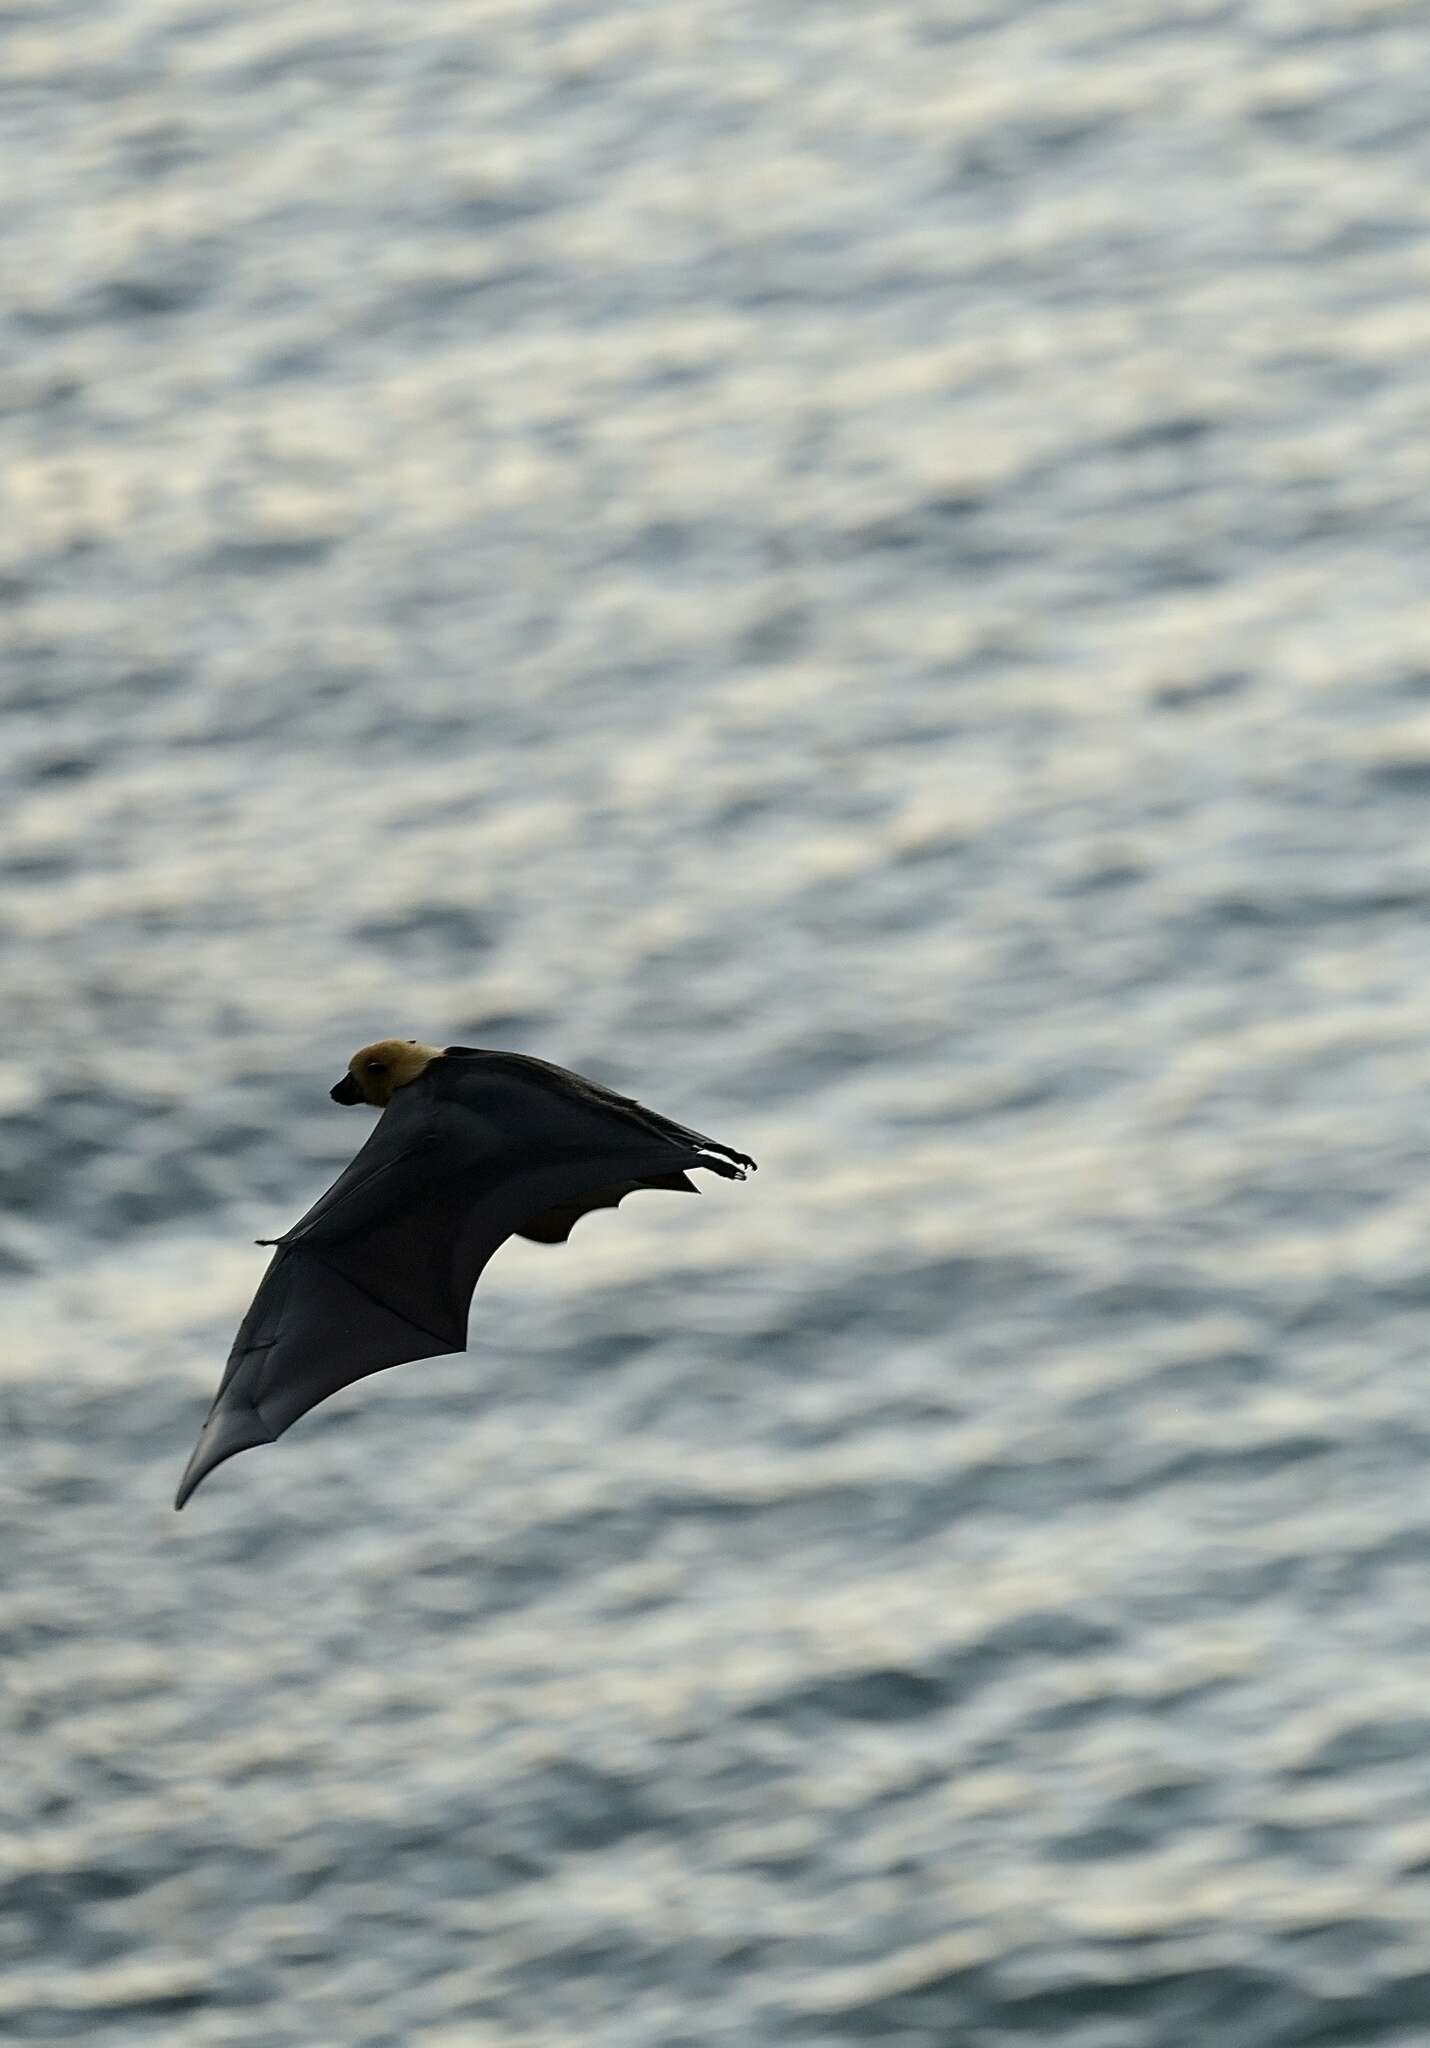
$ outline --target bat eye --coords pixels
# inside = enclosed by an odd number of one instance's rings
[[[366,1070],[372,1074],[379,1074],[386,1071],[386,1063],[376,1059],[366,1062]]]

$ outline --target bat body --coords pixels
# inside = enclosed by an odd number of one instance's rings
[[[282,1238],[235,1340],[218,1392],[178,1490],[179,1508],[209,1471],[241,1450],[276,1439],[298,1418],[340,1388],[399,1363],[465,1349],[472,1292],[489,1258],[513,1234],[547,1244],[564,1242],[578,1218],[644,1186],[697,1193],[687,1171],[697,1167],[740,1180],[753,1160],[575,1074],[530,1057],[458,1047],[435,1048],[388,1040],[357,1053],[333,1099],[383,1107],[370,1138],[330,1189]]]

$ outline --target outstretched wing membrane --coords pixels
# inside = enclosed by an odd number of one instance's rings
[[[237,1336],[215,1401],[181,1482],[175,1506],[181,1507],[207,1473],[240,1450],[274,1440],[304,1413],[346,1385],[395,1365],[465,1348],[472,1293],[490,1256],[514,1233],[545,1243],[564,1242],[578,1218],[645,1186],[696,1192],[684,1169],[698,1165],[735,1178],[750,1161],[542,1062],[479,1054],[439,1058],[417,1081],[398,1090],[371,1137],[339,1179],[282,1238]]]

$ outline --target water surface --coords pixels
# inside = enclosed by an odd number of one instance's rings
[[[1426,1504],[1430,679],[1425,624],[1430,27],[1408,4],[723,6],[55,4],[3,9],[0,623],[3,748],[0,1316],[0,2033],[98,2048],[704,2048],[717,2043],[1006,2048],[1419,2048],[1430,2032],[1430,1510]],[[271,1237],[331,1178],[365,1128],[325,1095],[354,1045],[384,1033],[524,1049],[591,1072],[756,1154],[758,1179],[590,1218],[561,1253],[512,1244],[481,1284],[470,1353],[366,1382],[213,1478],[180,1519],[168,1504]]]

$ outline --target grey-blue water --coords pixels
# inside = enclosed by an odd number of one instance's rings
[[[0,2036],[97,2048],[843,2048],[1424,2048],[1430,2012],[1430,16],[1397,0],[589,4],[503,0],[12,0],[1,9],[1,830]],[[326,1096],[355,1045],[381,1033],[524,1049],[590,1072],[757,1155],[757,1179],[590,1218],[563,1251],[511,1244],[478,1290],[471,1353],[368,1381],[168,1505],[272,1236],[324,1187],[368,1127]]]

